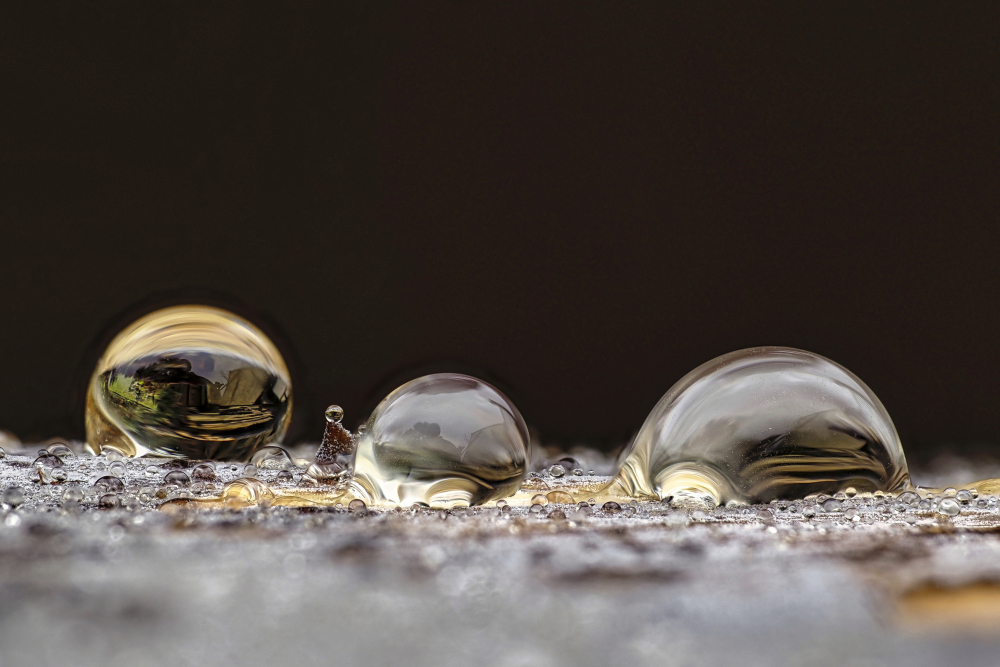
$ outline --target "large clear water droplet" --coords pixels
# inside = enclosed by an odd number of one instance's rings
[[[291,413],[292,393],[288,370],[277,348],[260,330],[238,316],[216,308],[195,305],[168,308],[151,313],[126,327],[111,343],[97,365],[88,390],[86,413],[87,443],[93,451],[118,451],[130,457],[151,453],[201,459],[225,459],[246,460],[261,447],[282,438]]]
[[[369,504],[388,504],[408,506],[418,503],[434,507],[453,507],[473,505],[512,495],[517,491],[527,469],[528,431],[519,411],[501,392],[481,380],[460,374],[435,374],[416,379],[396,389],[379,404],[369,419],[357,443],[354,483],[370,498]]]
[[[889,415],[875,394],[850,371],[822,356],[792,348],[766,347],[736,351],[703,364],[678,381],[654,407],[627,453],[623,467],[609,491],[623,495],[653,497],[719,504],[732,500],[762,502],[783,498],[801,498],[812,493],[833,494],[853,486],[859,493],[900,489],[910,482],[901,444]]]

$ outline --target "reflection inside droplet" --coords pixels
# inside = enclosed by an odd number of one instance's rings
[[[184,306],[159,310],[131,324],[114,339],[99,362],[88,390],[86,422],[88,444],[93,451],[134,456],[152,453],[203,459],[246,460],[259,448],[282,437],[291,412],[291,387],[288,371],[277,349],[260,330],[232,313],[206,306]]]
[[[372,500],[369,504],[410,505],[420,503],[435,507],[454,507],[478,504],[515,494],[526,471],[528,432],[520,413],[504,395],[487,383],[469,376],[454,374],[436,374],[418,378],[396,389],[377,406],[357,442],[354,483]]]
[[[652,411],[629,450],[620,473],[609,490],[616,495],[670,499],[687,504],[719,505],[731,500],[765,503],[777,498],[802,498],[812,493],[863,492],[903,489],[908,483],[907,466],[895,428],[880,401],[862,381],[841,366],[819,355],[790,348],[771,347],[743,350],[719,357],[697,368],[674,385]]]

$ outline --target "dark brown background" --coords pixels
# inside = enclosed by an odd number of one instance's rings
[[[339,402],[353,426],[389,388],[425,370],[456,369],[482,374],[506,389],[545,438],[617,444],[638,427],[656,400],[685,372],[716,355],[747,346],[778,344],[807,348],[842,362],[869,383],[891,412],[912,457],[945,445],[968,448],[1000,440],[997,421],[1000,92],[996,5],[844,4],[652,3],[292,3],[262,7],[200,1],[168,3],[25,3],[0,7],[0,347],[4,354],[0,424],[23,436],[82,435],[82,392],[93,363],[116,326],[157,305],[193,299],[227,305],[257,321],[277,339],[294,369],[298,437],[319,437],[323,405]]]

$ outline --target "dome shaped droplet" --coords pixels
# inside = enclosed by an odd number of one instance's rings
[[[206,306],[181,306],[156,311],[127,326],[111,343],[96,367],[88,390],[86,414],[87,443],[94,452],[117,450],[130,457],[151,453],[200,459],[225,459],[246,460],[259,448],[282,438],[290,416],[292,404],[290,378],[283,359],[273,343],[256,327],[230,312]]]
[[[478,504],[515,494],[527,470],[528,432],[520,413],[504,395],[488,384],[473,377],[455,374],[435,374],[416,379],[396,389],[379,404],[369,419],[357,445],[354,482],[377,504],[411,505],[419,502],[434,507],[454,507]]]
[[[875,394],[851,372],[822,356],[792,348],[768,347],[743,350],[724,355],[700,366],[676,383],[652,410],[626,455],[623,467],[609,491],[625,495],[684,498],[719,504],[734,500],[760,503],[783,498],[801,498],[813,493],[833,494],[851,487],[859,492],[900,489],[908,484],[908,472],[902,447],[891,419]]]

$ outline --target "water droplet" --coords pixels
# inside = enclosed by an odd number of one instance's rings
[[[117,477],[123,477],[126,472],[126,468],[124,464],[120,461],[111,464],[108,468],[109,472],[113,475]]]
[[[575,499],[567,492],[556,490],[544,495],[549,503],[562,504],[573,504]]]
[[[112,448],[106,450],[102,452],[107,460],[107,461],[112,462],[121,462],[124,458],[123,454],[116,449]]]
[[[898,496],[897,500],[902,503],[910,506],[918,504],[920,501],[919,495],[911,491],[905,491]]]
[[[113,493],[108,493],[100,497],[98,504],[99,507],[103,509],[109,509],[118,507],[120,503],[118,496]]]
[[[286,470],[282,470],[277,473],[275,480],[278,482],[289,482],[293,481],[293,475],[290,471]]]
[[[362,510],[366,509],[366,505],[363,500],[357,499],[353,499],[348,505],[348,509],[352,511],[358,510]]]
[[[582,476],[585,474],[584,473],[583,469],[579,468],[574,468],[571,473],[575,476]]]
[[[763,522],[769,524],[774,524],[775,520],[773,512],[770,509],[764,508],[757,511],[757,518]]]
[[[418,502],[434,507],[473,505],[512,495],[517,491],[526,472],[528,431],[518,411],[503,394],[488,384],[472,377],[454,374],[438,374],[421,377],[396,389],[379,404],[367,422],[368,428],[358,441],[353,482],[377,504],[409,505]]]
[[[51,471],[51,478],[54,483],[58,483],[65,482],[68,478],[68,473],[62,468],[56,468]]]
[[[954,498],[943,498],[938,507],[938,512],[943,515],[950,516],[956,516],[961,512],[959,503]]]
[[[287,470],[293,467],[290,455],[284,448],[274,445],[269,445],[257,451],[251,458],[250,463],[262,470]]]
[[[503,499],[501,499],[496,501],[496,506],[501,508],[507,506],[508,502]]]
[[[842,502],[834,498],[830,498],[822,502],[822,507],[825,512],[840,512],[842,509]]]
[[[242,473],[243,477],[250,477],[248,478],[256,477],[258,471],[257,467],[251,464],[247,464],[243,469]]]
[[[955,497],[957,494],[957,490],[953,487],[948,487],[943,490],[941,495],[946,498],[949,497]]]
[[[191,473],[191,478],[196,480],[207,481],[216,480],[216,474],[212,465],[207,463],[202,463],[194,466]]]
[[[179,486],[185,487],[190,484],[190,477],[185,472],[176,470],[168,473],[164,476],[163,480],[165,484],[175,484]]]
[[[536,494],[531,498],[531,502],[538,505],[543,506],[547,505],[549,501],[545,494]]]
[[[66,445],[62,443],[57,443],[48,448],[48,453],[54,456],[57,456],[62,459],[75,457],[75,455],[71,449]]]
[[[655,407],[631,445],[622,468],[611,488],[617,495],[666,498],[723,504],[733,498],[758,504],[776,498],[800,498],[810,494],[834,493],[848,486],[866,492],[881,489],[896,489],[908,483],[907,466],[896,430],[880,401],[862,381],[839,365],[819,355],[791,348],[767,347],[729,353],[700,366],[676,383]]]
[[[562,477],[566,474],[566,470],[562,465],[556,464],[548,468],[548,471],[551,476],[557,478]]]
[[[328,422],[340,423],[343,419],[344,413],[343,409],[337,405],[329,405],[325,411],[325,416]]]
[[[25,498],[24,490],[19,486],[9,486],[4,491],[2,495],[0,495],[0,503],[14,507],[20,506],[24,502]]]
[[[112,493],[118,493],[124,491],[125,486],[120,478],[113,476],[104,476],[97,479],[94,483],[94,487],[100,491]]]
[[[973,500],[973,496],[969,490],[963,490],[956,492],[955,498],[959,503],[967,505]]]
[[[621,512],[621,506],[616,502],[612,501],[608,501],[602,505],[601,510],[606,513],[612,514],[616,514]]]
[[[55,456],[46,453],[37,457],[33,462],[33,466],[36,468],[48,467],[49,468],[60,467],[64,466],[62,460]]]
[[[62,497],[64,501],[73,501],[78,502],[82,501],[84,496],[82,491],[76,487],[67,487],[63,492]]]
[[[853,487],[847,487],[844,491],[844,493],[847,498],[854,498],[857,494],[857,488]]]
[[[287,426],[291,405],[291,387],[288,371],[277,349],[260,330],[232,313],[206,306],[181,306],[156,311],[131,324],[112,341],[96,368],[89,387],[86,408],[87,445],[95,451],[136,456],[152,452],[198,458],[247,460],[256,449],[281,438]]]

